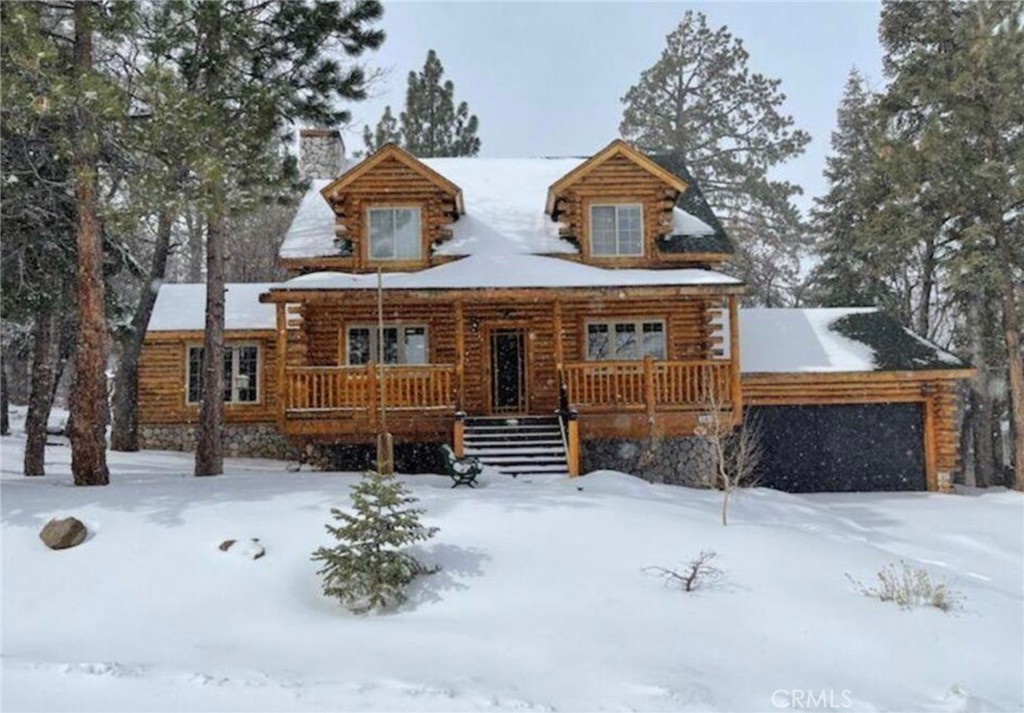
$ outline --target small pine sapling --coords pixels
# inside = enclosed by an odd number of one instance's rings
[[[644,567],[644,571],[652,572],[663,578],[667,584],[678,585],[684,592],[691,592],[697,589],[706,587],[719,579],[724,575],[724,571],[711,564],[718,556],[713,550],[702,550],[696,558],[692,559],[681,571],[659,566]]]
[[[397,606],[406,600],[405,589],[417,576],[436,572],[438,568],[425,565],[404,549],[409,545],[431,539],[439,528],[422,526],[420,520],[423,510],[411,507],[417,500],[394,475],[370,471],[350,491],[354,515],[332,507],[332,516],[343,525],[325,525],[326,529],[339,543],[331,547],[322,547],[313,552],[312,559],[324,563],[318,572],[323,578],[323,592],[327,596],[336,598],[354,613],[378,612]]]

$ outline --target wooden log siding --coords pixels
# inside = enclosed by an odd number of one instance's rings
[[[378,265],[385,270],[407,270],[425,267],[430,263],[431,246],[450,237],[449,225],[454,221],[454,196],[447,194],[426,178],[394,158],[388,158],[372,168],[333,198],[332,203],[337,216],[336,229],[339,238],[351,240],[353,253],[348,268],[358,272],[376,269]],[[367,233],[367,211],[374,207],[419,207],[421,212],[422,241],[421,246],[422,259],[417,261],[370,260]]]
[[[186,404],[187,388],[187,351],[190,345],[202,345],[203,332],[154,333],[146,338],[139,362],[139,423],[147,424],[195,423],[198,418],[198,404]],[[258,344],[260,349],[259,384],[259,402],[251,404],[225,404],[225,420],[229,423],[259,423],[276,421],[277,414],[278,380],[276,334],[272,331],[254,332],[227,332],[225,342],[227,346],[237,343]]]

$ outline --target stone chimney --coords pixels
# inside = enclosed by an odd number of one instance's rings
[[[336,179],[342,172],[342,166],[345,155],[344,144],[337,129],[319,129],[307,128],[299,130],[299,173],[303,180],[322,179]]]

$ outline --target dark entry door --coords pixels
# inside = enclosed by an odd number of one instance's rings
[[[758,470],[762,485],[789,492],[901,490],[922,490],[926,488],[924,467],[922,415],[919,403],[819,406],[757,406],[749,409],[759,431],[762,457]]]
[[[496,413],[518,413],[526,411],[526,347],[524,330],[519,329],[492,329],[490,338],[491,372],[491,410]]]

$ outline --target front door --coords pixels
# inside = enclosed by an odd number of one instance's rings
[[[497,328],[490,331],[490,404],[492,413],[522,413],[527,410],[526,379],[526,346],[525,331],[517,328]]]

